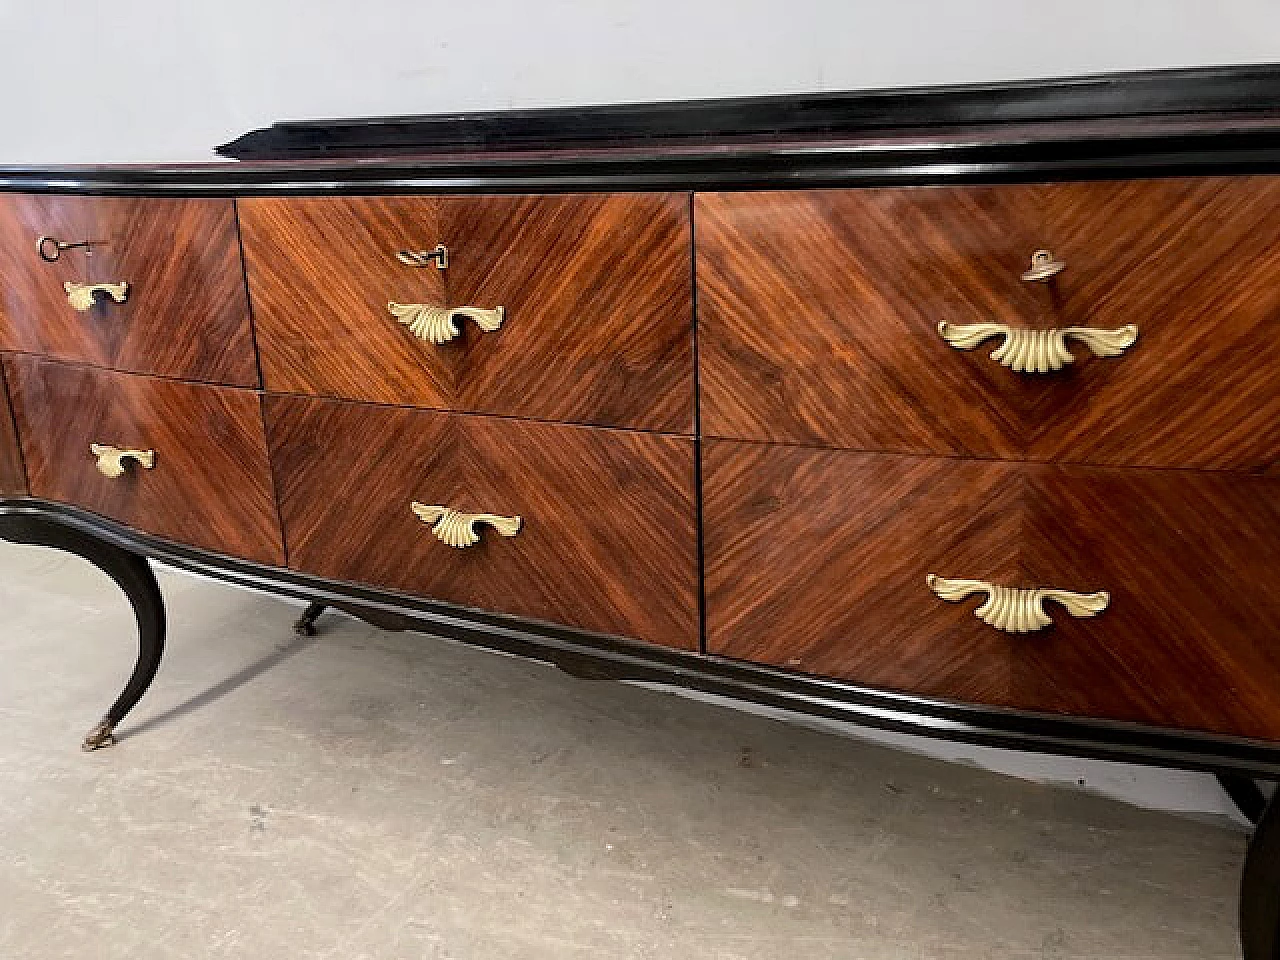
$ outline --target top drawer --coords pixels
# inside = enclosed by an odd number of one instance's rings
[[[0,349],[32,353],[127,371],[242,386],[259,385],[232,200],[214,199],[113,198],[0,194]],[[65,285],[109,284],[113,287],[92,292],[92,303],[74,302]],[[62,249],[53,263],[40,257],[36,241],[47,236],[45,251],[52,258],[55,241],[68,244],[90,241],[91,246]]]
[[[703,429],[715,436],[913,453],[1152,466],[1252,469],[1280,458],[1280,327],[1280,179],[1245,177],[987,187],[878,189],[699,195],[696,200]],[[1031,331],[1070,328],[1116,331],[1133,324],[1137,340],[1125,348],[1125,332],[1106,335],[1118,356],[1095,356],[1086,333],[1065,339],[1074,360],[1055,372],[1016,372],[992,357],[1008,328]],[[1048,250],[1064,268],[1050,279],[1023,279],[1037,250]],[[987,338],[965,350],[940,336],[939,323],[957,340]],[[963,331],[959,326],[1000,325]]]
[[[251,198],[238,203],[265,384],[272,391],[685,433],[691,432],[693,417],[692,296],[688,198],[681,194],[543,196]],[[447,251],[447,268],[426,256],[441,244]],[[400,251],[423,253],[418,266],[401,262]],[[443,317],[445,307],[472,308]]]

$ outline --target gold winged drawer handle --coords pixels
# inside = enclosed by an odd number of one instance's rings
[[[1137,340],[1138,326],[1130,324],[1111,330],[1083,327],[1052,328],[1043,330],[1032,330],[995,323],[953,324],[943,321],[937,325],[938,334],[953,348],[969,351],[991,337],[1002,336],[1004,341],[991,353],[991,358],[1018,373],[1047,373],[1060,370],[1075,359],[1065,344],[1068,339],[1080,340],[1098,357],[1115,357],[1121,354]],[[1046,248],[1033,252],[1029,268],[1021,274],[1021,280],[1031,282],[1050,282],[1067,267]]]
[[[109,283],[83,284],[67,281],[63,286],[72,307],[81,312],[87,311],[93,307],[95,293],[100,292],[105,293],[117,303],[123,303],[127,300],[129,286],[128,282]]]
[[[122,449],[104,444],[92,443],[89,450],[97,459],[97,468],[102,475],[113,479],[121,476],[125,473],[129,460],[135,461],[142,468],[149,470],[154,468],[156,456],[154,450]]]
[[[476,524],[486,524],[505,537],[513,537],[521,530],[522,520],[521,516],[507,517],[484,513],[471,514],[462,512],[450,507],[437,505],[426,505],[416,501],[411,503],[412,510],[422,522],[432,526],[432,531],[438,540],[452,547],[463,548],[473,546],[481,540],[476,528]]]
[[[387,306],[390,313],[418,339],[437,345],[444,344],[460,336],[459,320],[470,318],[482,332],[491,333],[496,331],[502,326],[506,310],[502,305],[491,309],[469,306],[445,307],[426,304],[403,304],[390,301]]]
[[[1106,591],[1084,594],[1049,588],[1026,589],[1001,586],[980,580],[943,578],[930,573],[926,579],[929,588],[940,598],[946,601],[958,601],[976,593],[986,593],[986,600],[975,611],[975,616],[997,629],[1011,633],[1025,633],[1037,631],[1054,623],[1043,607],[1045,600],[1057,601],[1075,618],[1089,618],[1101,613],[1109,606],[1110,596]]]
[[[989,356],[1017,373],[1046,373],[1060,370],[1075,359],[1065,345],[1068,338],[1081,341],[1100,357],[1115,357],[1121,354],[1137,340],[1138,326],[1130,324],[1111,330],[1082,327],[1053,328],[1042,330],[1032,330],[995,323],[953,324],[943,321],[937,325],[938,334],[951,346],[962,351],[972,349],[991,337],[1001,336],[1005,339]]]

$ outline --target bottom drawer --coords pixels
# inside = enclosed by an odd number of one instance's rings
[[[698,646],[697,543],[693,443],[688,438],[295,397],[269,396],[266,402],[268,431],[291,566],[326,577],[378,585],[438,600],[688,649]],[[411,509],[413,503],[509,519],[474,523],[478,541],[467,545],[469,523]]]
[[[224,554],[282,566],[283,552],[271,485],[259,395],[252,391],[109,372],[13,354],[4,360],[32,496],[73,504],[165,538]],[[155,453],[149,469],[135,459],[124,459],[120,474],[107,477],[113,459],[106,447]],[[103,456],[90,452],[95,445]]]
[[[703,467],[708,652],[918,694],[991,705],[1280,740],[1280,478],[1185,471],[1133,470],[949,460],[708,441]],[[1011,633],[974,616],[988,594],[976,585],[934,583],[943,592],[971,594],[956,603],[942,600],[925,580],[929,574],[1020,588],[1056,588],[1084,595],[1075,613],[1053,598],[1041,602],[1053,625],[1033,632]],[[1008,595],[992,603],[988,619],[1013,627],[1022,608]],[[1087,617],[1099,604],[1098,591],[1109,593],[1106,608]]]
[[[20,495],[26,492],[25,476],[14,422],[2,371],[0,371],[0,495]]]

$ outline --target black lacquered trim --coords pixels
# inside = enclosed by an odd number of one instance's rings
[[[178,568],[253,589],[336,606],[430,634],[556,664],[571,672],[680,687],[819,717],[948,740],[1055,754],[1266,777],[1280,776],[1280,744],[1186,731],[973,706],[826,680],[712,656],[694,654],[425,600],[363,586],[326,580],[293,571],[264,566],[157,539],[74,507],[35,499],[0,499],[0,515],[27,515],[99,538],[107,543]]]
[[[220,155],[249,161],[434,152],[464,149],[494,150],[560,148],[571,145],[677,144],[777,137],[836,137],[907,128],[1095,120],[1176,115],[1259,113],[1280,108],[1280,65],[1247,65],[1134,72],[1057,79],[693,101],[514,110],[417,116],[282,122],[250,132],[216,149]]]
[[[1257,65],[939,88],[401,118],[281,123],[220,149],[255,162],[113,167],[0,167],[0,190],[115,195],[203,196],[775,189],[838,186],[986,183],[1280,172],[1280,65]]]
[[[849,186],[891,186],[1155,177],[1188,175],[1280,173],[1280,125],[1273,129],[1150,135],[1132,134],[1061,140],[1053,138],[972,143],[956,140],[851,146],[778,147],[671,154],[661,152],[582,156],[431,158],[413,161],[309,162],[132,167],[0,168],[0,191],[133,196],[203,196],[444,194],[777,189]]]

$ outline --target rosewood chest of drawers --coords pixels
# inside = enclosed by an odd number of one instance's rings
[[[70,549],[107,569],[134,602],[142,645],[133,678],[85,744],[102,747],[154,678],[163,645],[164,615],[148,558],[302,599],[370,620],[545,659],[577,674],[668,683],[812,714],[966,741],[1216,771],[1259,822],[1245,873],[1241,932],[1249,960],[1277,957],[1280,817],[1250,780],[1280,775],[1280,70],[1255,68],[1101,78],[1088,82],[625,108],[320,125],[284,124],[221,148],[244,163],[161,168],[0,171],[0,537]]]

